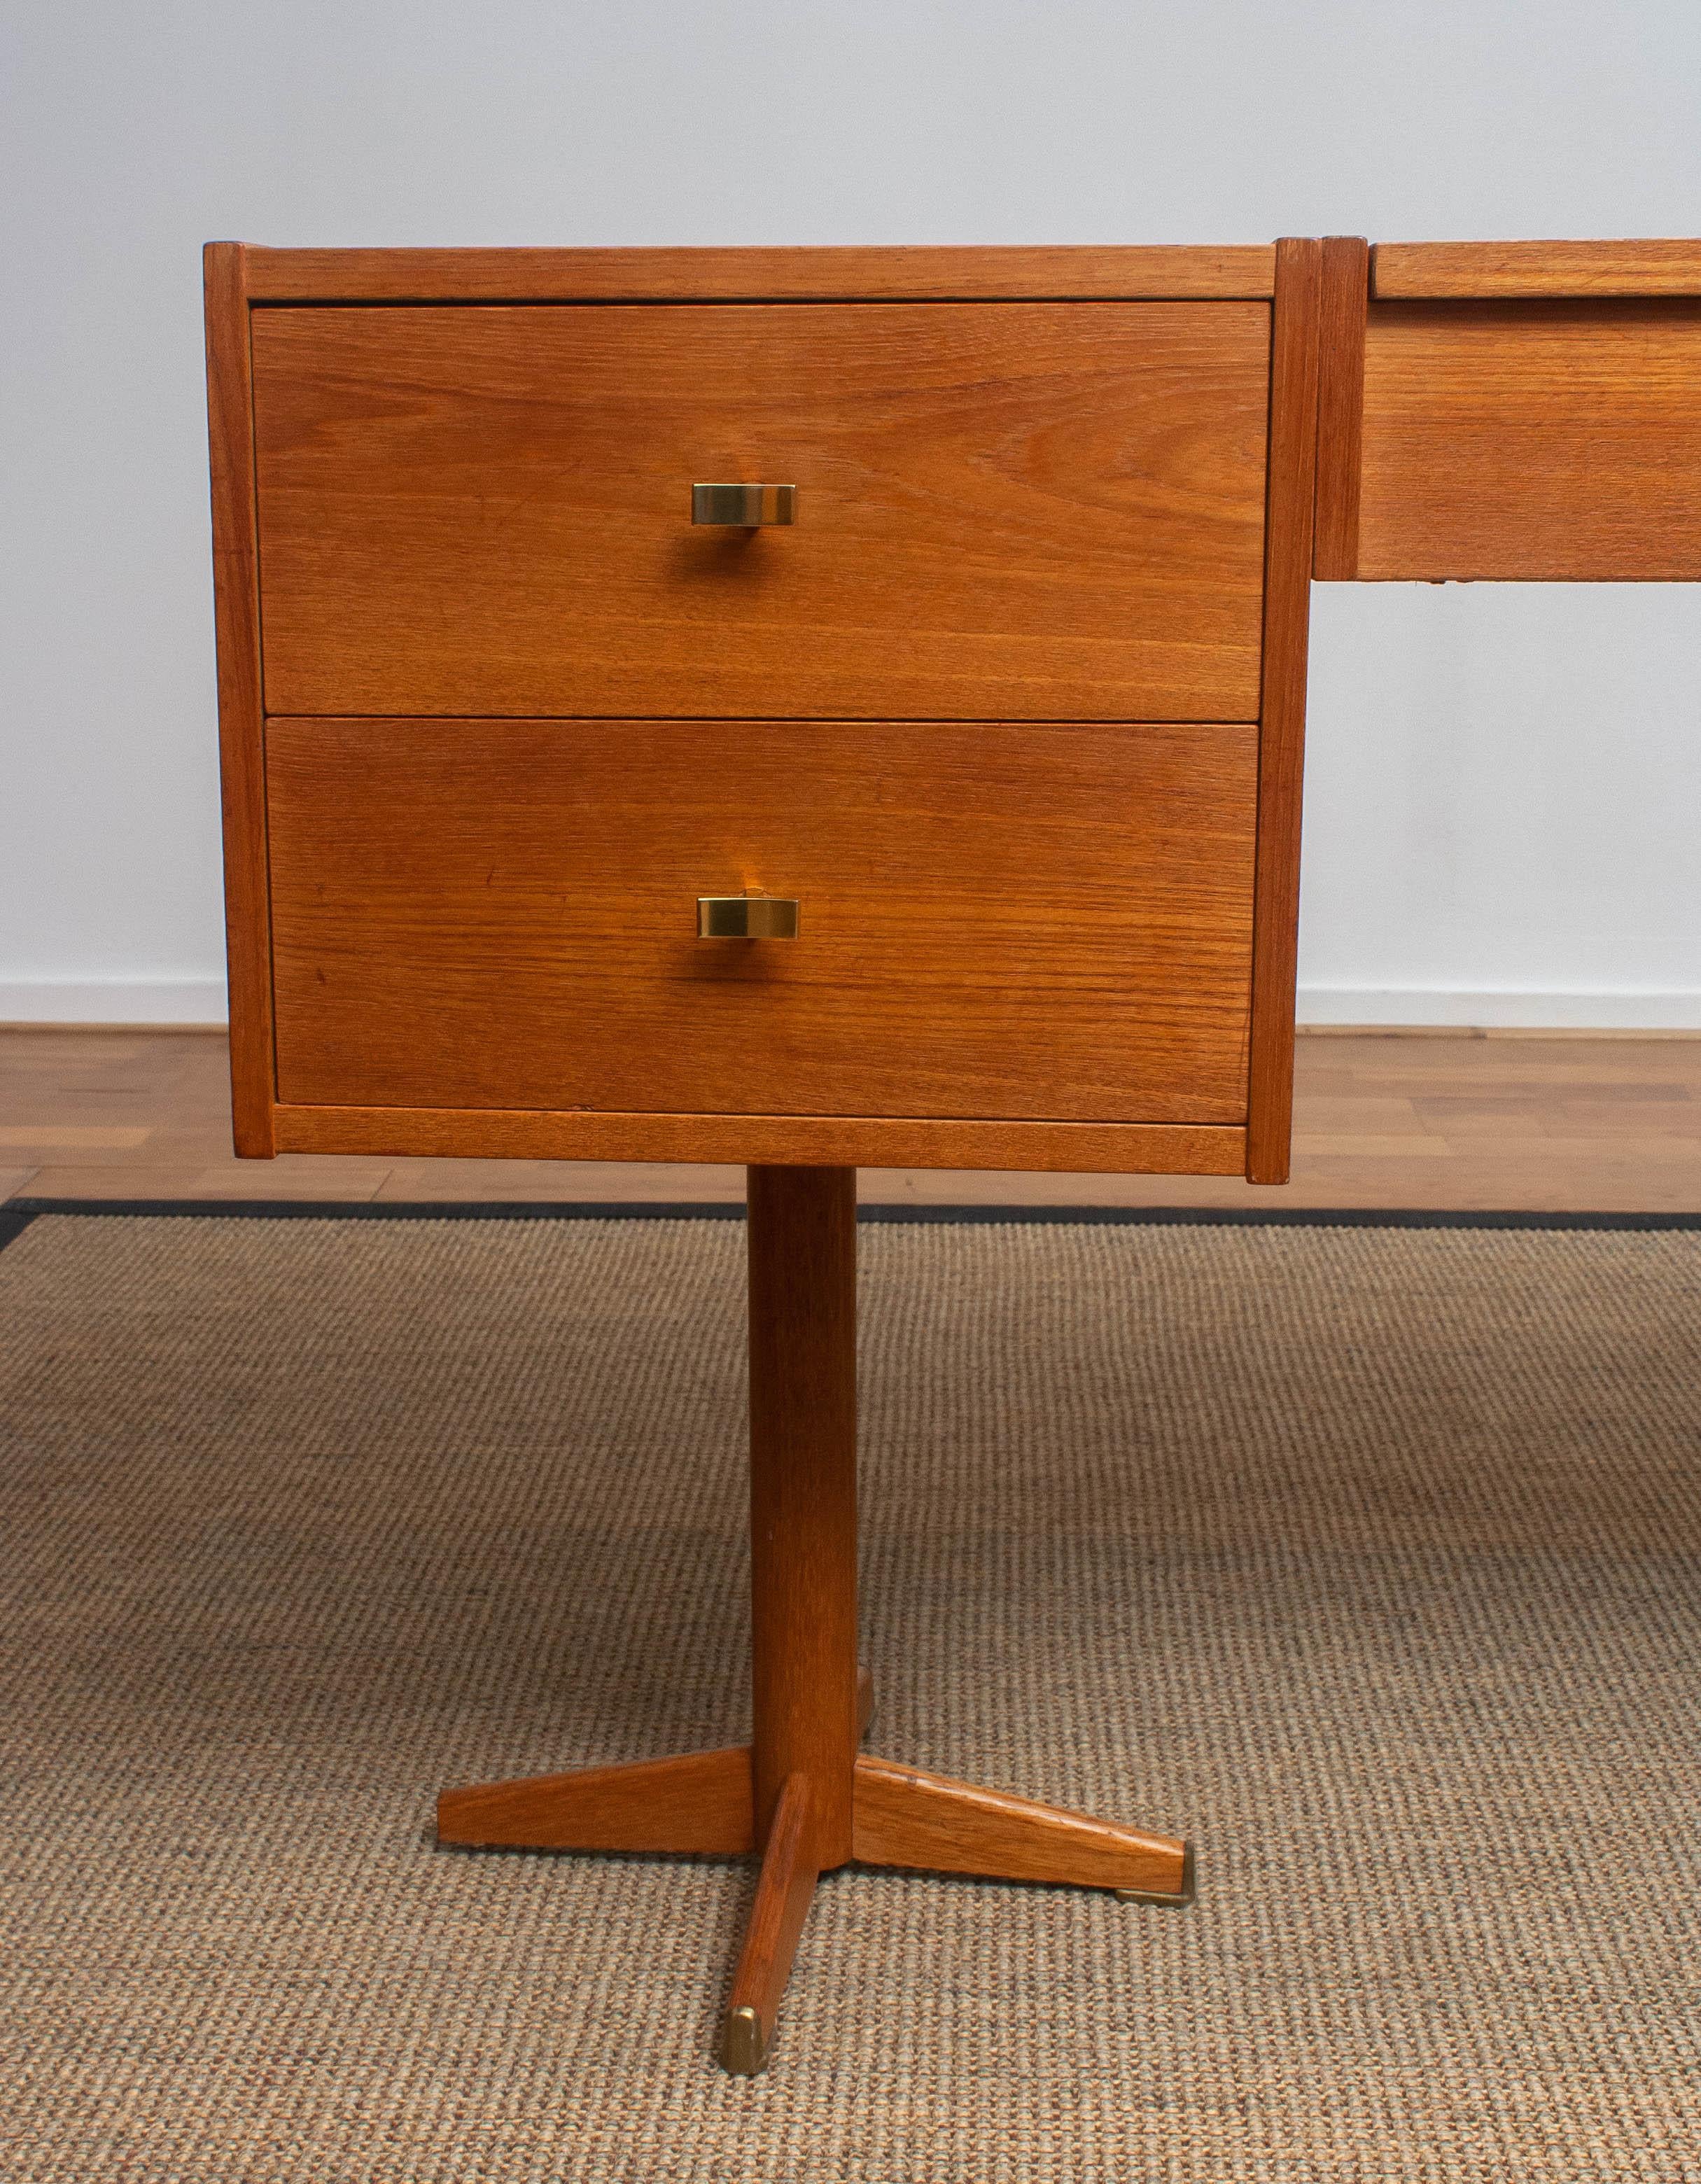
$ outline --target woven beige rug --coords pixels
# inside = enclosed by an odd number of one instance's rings
[[[767,2075],[728,2080],[710,2049],[754,1874],[745,1865],[437,1852],[426,1832],[437,1785],[729,1741],[744,1731],[741,1229],[733,1223],[42,1217],[0,1256],[4,1908],[0,1958],[0,2174],[8,2184],[451,2184],[452,2180],[912,2184],[1309,2184],[1701,2179],[1701,1234],[1084,1225],[889,1226],[864,1230],[865,1652],[878,1682],[874,1749],[1196,1837],[1200,1900],[1176,1913],[1078,1893],[847,1870],[817,1897]]]

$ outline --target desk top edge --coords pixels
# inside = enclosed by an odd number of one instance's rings
[[[1378,243],[1371,251],[1371,295],[1375,300],[1512,300],[1520,298],[1624,299],[1701,296],[1701,239],[1669,237],[1617,240]]]
[[[235,248],[241,253],[245,292],[250,304],[736,300],[1269,299],[1274,289],[1274,246],[848,247],[557,248],[505,248],[297,249],[209,243],[209,251]]]
[[[626,248],[287,248],[216,242],[208,250],[237,253],[249,304],[607,301],[1264,300],[1274,294],[1275,248],[1272,245],[859,246]],[[1369,298],[1375,301],[1701,297],[1701,239],[1666,237],[1624,240],[1380,242],[1369,250]]]

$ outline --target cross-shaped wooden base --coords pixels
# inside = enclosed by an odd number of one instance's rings
[[[438,1840],[460,1846],[727,1856],[761,1852],[761,1880],[722,2026],[721,2061],[734,2074],[760,2071],[770,2053],[778,2009],[819,1875],[849,1862],[1107,1889],[1139,1901],[1184,1904],[1193,1896],[1192,1853],[1188,1843],[940,1776],[858,1752],[872,1702],[856,1655],[855,1170],[764,1166],[749,1170],[751,1510],[754,1719],[751,1743],[655,1760],[446,1791],[438,1800]]]

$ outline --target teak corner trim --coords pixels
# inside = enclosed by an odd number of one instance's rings
[[[1249,1183],[1277,1184],[1288,1178],[1291,1118],[1302,788],[1309,605],[1314,519],[1322,246],[1313,239],[1285,238],[1279,242],[1273,325],[1264,600],[1246,1175]]]
[[[244,245],[218,242],[205,246],[204,265],[215,606],[234,1143],[240,1156],[268,1157],[276,1150],[273,1123],[274,1069],[270,906],[264,772],[264,729],[249,319]]]

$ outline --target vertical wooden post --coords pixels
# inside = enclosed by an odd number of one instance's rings
[[[756,1841],[765,1844],[783,1786],[795,1775],[807,1781],[811,1855],[820,1871],[850,1858],[852,1780],[859,1738],[857,1674],[856,1449],[856,1172],[853,1168],[764,1166],[748,1168],[753,1689],[753,1790]]]
[[[270,1158],[275,1153],[275,1078],[270,887],[265,796],[255,468],[247,255],[241,243],[215,242],[205,246],[204,262],[220,771],[223,824],[233,1142],[239,1156]]]
[[[1350,580],[1357,577],[1362,471],[1364,388],[1369,279],[1368,244],[1363,237],[1332,237],[1322,239],[1319,265],[1318,425],[1313,576],[1319,580]]]
[[[1316,240],[1287,237],[1278,240],[1273,318],[1252,994],[1246,1178],[1254,1184],[1284,1184],[1290,1173],[1294,1056],[1302,760],[1315,500],[1321,247]]]

